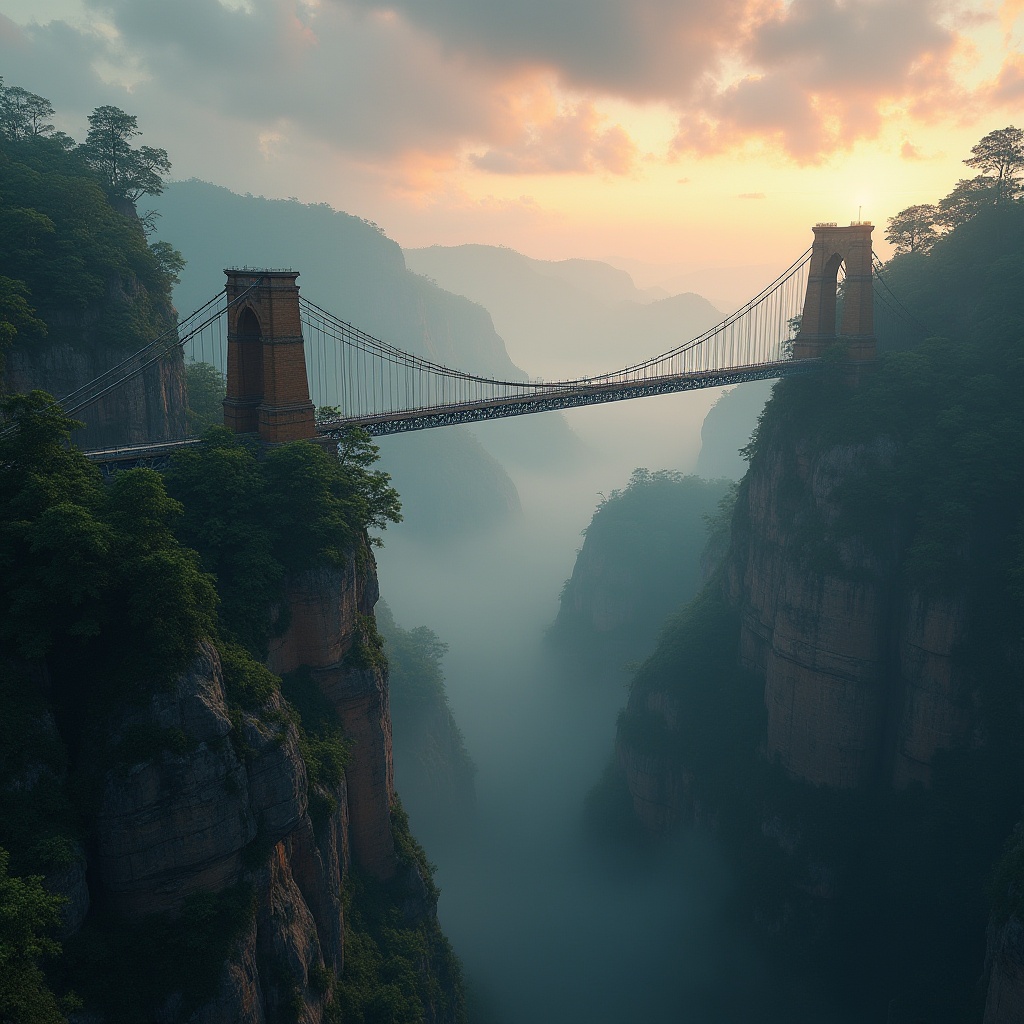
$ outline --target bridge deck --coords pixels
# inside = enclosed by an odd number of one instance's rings
[[[626,382],[578,383],[563,388],[553,385],[533,394],[436,406],[370,416],[334,419],[319,424],[317,442],[328,444],[346,427],[358,426],[377,436],[565,409],[714,387],[724,387],[755,380],[780,378],[812,369],[819,361],[814,359],[789,360],[725,369],[656,377]],[[199,436],[184,439],[86,451],[87,458],[101,465],[104,472],[140,466],[164,468],[175,451],[201,443]]]

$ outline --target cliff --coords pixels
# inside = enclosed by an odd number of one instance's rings
[[[695,594],[700,586],[700,559],[708,534],[707,521],[713,517],[729,489],[726,480],[709,481],[672,472],[635,469],[626,488],[614,491],[598,506],[587,529],[571,575],[562,589],[558,614],[548,636],[578,656],[587,651],[602,659],[612,652],[623,659],[637,657],[649,650],[666,617]]]
[[[449,833],[468,824],[475,810],[475,765],[468,752],[448,699],[442,663],[448,647],[433,631],[423,626],[408,630],[397,625],[388,607],[381,602],[376,614],[388,659],[396,768],[406,806],[417,822],[428,823],[430,828]]]
[[[184,366],[180,351],[176,350],[112,393],[75,416],[86,425],[73,433],[75,443],[85,448],[114,447],[185,436],[185,410],[186,406]],[[123,349],[106,345],[100,338],[86,342],[41,343],[13,349],[7,354],[4,385],[8,392],[22,392],[38,388],[58,397],[69,395],[119,364],[129,353]],[[77,321],[84,339],[91,333],[84,321]],[[139,338],[139,348],[150,339]]]
[[[0,971],[0,1011],[26,1020],[30,1002],[49,1004],[39,1021],[126,1022],[349,1020],[386,1005],[394,1021],[457,1021],[463,1016],[459,967],[436,923],[436,888],[394,793],[387,667],[373,617],[378,587],[366,526],[398,515],[393,493],[364,463],[346,464],[301,441],[257,455],[225,433],[190,451],[166,476],[139,469],[117,474],[107,484],[68,439],[69,424],[41,395],[13,397],[6,406],[18,427],[0,438],[0,555],[7,566],[0,594],[0,696],[5,704],[0,740],[0,912],[17,913],[11,898],[28,886],[41,912],[22,925],[37,936],[17,987]],[[63,951],[49,960],[45,977],[35,962],[46,949],[46,925],[59,909]],[[32,889],[39,874],[61,902]]]
[[[233,1021],[340,1021],[388,989],[380,970],[407,971],[396,995],[407,1009],[394,1020],[458,1021],[462,1012],[458,968],[436,923],[436,897],[422,853],[409,835],[394,793],[386,664],[375,647],[372,614],[378,588],[371,554],[361,543],[343,567],[313,569],[290,579],[276,613],[289,623],[272,645],[268,664],[301,689],[301,673],[337,716],[348,750],[344,768],[331,779],[300,689],[294,703],[287,701],[266,670],[258,695],[240,688],[237,662],[227,672],[216,647],[203,641],[187,669],[141,702],[122,706],[107,717],[105,735],[86,734],[80,760],[93,766],[94,808],[87,823],[88,844],[71,858],[70,867],[49,872],[48,886],[68,898],[64,930],[66,983],[84,999],[86,1013],[70,1018],[89,1022],[152,1019],[166,1024]],[[35,769],[28,788],[56,773]],[[161,946],[162,964],[151,966],[152,942]],[[61,742],[50,718],[50,740]]]
[[[733,543],[725,568],[727,597],[740,616],[740,664],[764,678],[764,701],[767,709],[766,756],[782,765],[790,776],[813,784],[852,789],[873,781],[902,788],[913,782],[928,784],[936,754],[968,741],[972,722],[965,696],[971,692],[972,675],[956,655],[969,641],[970,595],[965,588],[930,594],[905,580],[905,548],[899,542],[910,530],[894,513],[874,536],[842,529],[842,494],[895,459],[892,439],[880,438],[869,445],[833,446],[817,452],[779,437],[768,444],[744,483],[734,524]]]
[[[838,362],[815,380],[779,384],[748,450],[751,465],[738,491],[727,555],[700,597],[668,624],[653,655],[639,668],[618,725],[616,760],[633,821],[660,836],[692,821],[718,833],[737,866],[751,919],[773,944],[769,956],[796,993],[812,976],[834,1002],[814,1008],[821,1015],[841,1006],[871,1012],[866,990],[890,993],[905,1004],[898,1019],[971,1020],[973,991],[984,960],[985,882],[1019,813],[1024,731],[1017,511],[1022,483],[1018,455],[1019,404],[1012,399],[1013,347],[996,388],[990,349],[976,359],[936,341],[912,356],[891,357],[853,388]],[[987,1020],[1013,1021],[1020,989],[1019,913],[993,920],[989,930]],[[987,401],[970,403],[963,396],[985,388]]]

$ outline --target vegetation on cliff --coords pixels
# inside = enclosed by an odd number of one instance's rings
[[[223,960],[252,919],[252,892],[232,890],[187,902],[183,917],[147,916],[129,926],[95,891],[93,911],[63,953],[47,934],[60,900],[41,896],[30,920],[17,909],[41,891],[33,876],[67,868],[91,842],[99,786],[108,771],[164,756],[187,756],[195,742],[179,730],[136,728],[107,740],[111,722],[124,708],[142,704],[183,670],[204,637],[219,645],[234,736],[244,745],[245,723],[265,717],[271,730],[290,723],[297,726],[313,816],[332,813],[348,752],[336,714],[301,672],[283,682],[260,663],[269,635],[284,624],[270,615],[285,576],[318,565],[347,566],[369,528],[398,518],[397,495],[373,466],[373,448],[361,434],[350,437],[344,462],[303,441],[276,449],[264,460],[221,430],[213,430],[204,444],[182,456],[167,480],[149,470],[126,471],[105,486],[95,468],[68,442],[73,425],[41,391],[4,401],[8,430],[0,436],[0,561],[3,565],[0,685],[7,709],[0,737],[0,833],[15,873],[0,895],[12,924],[37,936],[2,979],[0,1001],[35,1000],[62,1016],[37,962],[47,953],[56,991],[69,989],[113,1020],[145,1020],[176,991],[186,1009],[211,997]],[[376,953],[361,981],[362,1001],[380,1002],[391,971],[413,972],[417,987],[402,994],[407,1020],[423,1019],[423,1002],[458,999],[458,966],[433,920],[403,919],[409,896],[401,885],[353,899],[353,947],[360,948],[361,913],[380,916]],[[160,971],[134,963],[156,943],[161,947]],[[437,974],[421,972],[423,950],[436,960]],[[407,857],[425,871],[410,836]],[[197,956],[204,970],[184,969]],[[458,1019],[453,1005],[443,1019]]]
[[[654,655],[637,672],[618,733],[620,767],[604,781],[595,804],[609,822],[622,823],[622,802],[656,822],[661,800],[679,804],[716,829],[739,868],[747,911],[769,934],[776,979],[800,976],[779,998],[780,1019],[838,1006],[854,1020],[889,1008],[889,1020],[980,1020],[984,994],[978,995],[991,890],[997,920],[1017,911],[1024,882],[1019,834],[999,859],[1024,799],[1024,717],[1021,688],[1024,557],[1024,308],[1024,206],[1006,183],[925,245],[906,246],[882,271],[893,290],[930,329],[927,340],[909,349],[881,351],[873,369],[860,374],[854,387],[839,349],[820,373],[779,383],[746,452],[752,466],[741,486],[732,525],[733,579],[716,578],[696,602],[666,627]],[[737,612],[722,597],[742,587],[743,551],[767,534],[786,536],[786,558],[808,577],[884,586],[893,613],[912,602],[961,601],[967,609],[965,638],[953,655],[959,711],[970,726],[930,760],[930,784],[893,789],[889,767],[897,741],[883,729],[877,739],[877,768],[860,788],[838,791],[800,781],[763,757],[764,682],[739,669]],[[752,482],[772,489],[771,523],[753,523]],[[881,707],[903,708],[900,670],[892,667],[878,685],[886,688]],[[627,793],[620,773],[632,768],[641,781]],[[814,621],[791,627],[795,636],[814,636]],[[838,481],[833,491],[821,479],[830,472]]]
[[[442,662],[448,647],[433,631],[423,625],[407,631],[396,624],[389,607],[383,601],[378,604],[375,615],[384,643],[389,666],[390,695],[396,770],[404,800],[418,820],[429,820],[436,826],[450,827],[466,821],[475,804],[474,779],[476,768],[465,746],[463,735],[454,717],[448,699]]]
[[[634,471],[627,486],[602,498],[585,532],[585,540],[570,577],[563,587],[557,619],[549,633],[552,640],[604,654],[613,647],[625,657],[646,653],[665,618],[696,593],[700,585],[700,562],[707,538],[707,523],[730,488],[727,480],[710,481],[665,470],[654,472],[641,468]]]
[[[145,192],[158,193],[169,166],[164,152],[147,146],[135,151],[127,140],[138,134],[135,118],[114,107],[99,108],[90,118],[91,126],[87,142],[80,146],[47,123],[54,111],[46,100],[0,81],[0,267],[0,344],[37,345],[43,340],[75,346],[101,343],[115,349],[136,349],[169,326],[171,288],[181,267],[180,255],[166,243],[149,244],[131,201]]]
[[[467,1019],[460,964],[432,913],[417,922],[416,906],[424,902],[434,909],[440,892],[433,883],[433,867],[412,834],[403,808],[397,803],[392,809],[392,828],[401,867],[395,879],[385,884],[355,872],[351,874],[346,892],[346,971],[335,991],[336,998],[329,1011],[328,1024],[418,1024],[426,1019],[466,1024]]]

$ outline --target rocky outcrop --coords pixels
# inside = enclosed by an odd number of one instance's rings
[[[373,558],[369,547],[363,544],[344,567],[313,569],[292,579],[287,584],[287,629],[272,642],[267,664],[282,675],[304,666],[312,670],[313,678],[333,706],[352,745],[346,774],[352,831],[352,855],[356,863],[380,879],[392,878],[397,864],[391,832],[390,811],[394,796],[391,720],[384,659],[371,615],[379,594]]]
[[[965,592],[930,598],[906,584],[898,521],[864,536],[841,524],[843,489],[892,458],[893,445],[882,439],[871,446],[836,447],[816,454],[774,446],[752,467],[740,499],[743,503],[727,566],[727,595],[741,613],[740,651],[742,664],[763,676],[768,717],[765,754],[781,763],[792,777],[835,788],[854,788],[875,779],[901,788],[913,782],[928,783],[934,754],[964,741],[968,726],[969,680],[958,666],[953,652],[967,639],[969,601]]]
[[[239,738],[247,753],[244,760],[229,738],[232,727],[225,702],[219,658],[211,645],[204,644],[189,670],[177,679],[172,689],[154,694],[145,707],[123,716],[113,735],[114,746],[122,761],[106,773],[101,805],[96,822],[98,871],[104,887],[122,912],[132,915],[179,910],[184,900],[195,892],[221,890],[240,879],[243,851],[259,834],[261,843],[275,844],[293,830],[306,811],[306,768],[299,754],[296,727],[283,721],[268,725],[281,702],[260,720],[246,715]]]
[[[729,549],[716,584],[739,615],[739,661],[762,682],[767,718],[762,753],[794,778],[818,786],[852,790],[869,783],[901,789],[913,784],[929,785],[935,755],[972,741],[971,675],[956,654],[969,638],[970,597],[964,590],[929,596],[907,584],[900,539],[904,531],[896,520],[870,535],[851,529],[844,517],[843,495],[856,480],[892,460],[893,443],[881,438],[872,445],[836,447],[814,452],[809,445],[767,445],[740,488]],[[685,762],[633,744],[620,734],[617,756],[629,783],[637,819],[654,834],[664,832],[694,812]],[[630,710],[654,720],[671,737],[682,710],[673,694],[646,689],[631,696]]]
[[[184,363],[181,351],[173,345],[163,357],[92,405],[73,414],[86,425],[73,433],[74,442],[84,448],[114,447],[184,437],[186,405]],[[107,344],[97,328],[97,312],[71,319],[50,316],[48,321],[60,320],[56,334],[72,340],[45,340],[11,349],[5,357],[4,387],[12,393],[41,389],[61,399],[109,372],[109,382],[116,381],[141,363],[137,361],[120,370],[116,369],[132,352]],[[173,325],[172,311],[168,310],[160,329]],[[121,305],[131,303],[131,296],[114,296]],[[139,337],[138,348],[154,339],[149,337]]]
[[[289,582],[287,604],[278,609],[279,621],[289,623],[273,646],[269,662],[278,671],[307,670],[338,713],[352,752],[338,784],[310,783],[293,714],[276,693],[255,713],[228,706],[217,649],[204,642],[188,670],[141,705],[119,713],[110,738],[113,761],[103,772],[101,805],[92,830],[100,901],[130,919],[187,913],[191,896],[222,893],[236,886],[253,894],[254,914],[234,939],[215,994],[197,1007],[177,991],[155,1014],[160,1024],[209,1024],[226,1021],[266,1024],[284,1019],[321,1024],[345,970],[345,885],[352,865],[389,887],[406,927],[436,933],[436,892],[429,889],[416,863],[397,858],[390,814],[394,796],[387,676],[371,614],[378,591],[369,547],[359,546],[345,566],[313,570]],[[425,1009],[427,1022],[452,1022],[452,977],[424,984],[424,992],[447,995]],[[426,977],[448,970],[443,940],[428,939],[420,972]]]

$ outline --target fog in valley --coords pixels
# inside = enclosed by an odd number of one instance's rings
[[[543,642],[586,527],[601,496],[625,485],[634,466],[692,471],[699,448],[701,420],[719,392],[708,392],[570,413],[570,426],[587,441],[588,458],[544,472],[508,466],[521,496],[523,514],[499,526],[462,537],[424,543],[415,539],[416,507],[406,507],[407,522],[388,530],[378,557],[381,594],[405,629],[425,624],[451,646],[444,663],[450,701],[477,769],[477,816],[465,832],[440,831],[430,817],[409,809],[414,829],[438,867],[440,919],[466,969],[476,1022],[502,1024],[551,1021],[636,1022],[733,1020],[765,985],[753,952],[726,924],[731,882],[710,839],[692,832],[655,851],[608,849],[583,833],[584,804],[613,751],[616,715],[627,696],[628,665],[609,663],[603,672],[582,669]],[[499,432],[516,432],[517,423],[497,423],[475,428],[485,445]],[[400,762],[396,788],[404,789]]]

